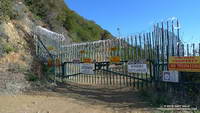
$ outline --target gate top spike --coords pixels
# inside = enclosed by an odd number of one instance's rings
[[[64,35],[62,34],[57,33],[49,30],[40,26],[36,26],[35,31],[36,34],[40,36],[42,36],[40,35],[47,37],[45,38],[49,38],[55,40],[59,40],[64,41],[66,39]]]
[[[68,47],[71,45],[82,46],[82,45],[85,46],[83,45],[94,44],[100,44],[100,43],[112,41],[114,39],[111,39],[107,40],[100,40],[91,42],[77,43],[72,44],[68,45],[64,45],[62,46],[63,48]],[[118,39],[117,38],[117,40],[118,40]]]

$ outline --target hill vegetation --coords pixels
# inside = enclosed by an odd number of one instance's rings
[[[0,3],[0,23],[4,22],[2,21],[7,21],[11,16],[12,18],[12,9],[11,11],[12,7],[11,9],[12,4],[12,0],[1,0]]]
[[[86,20],[75,12],[69,9],[65,4],[63,0],[24,0],[25,4],[29,7],[30,11],[38,18],[45,22],[51,30],[55,30],[54,31],[60,26],[64,27],[68,32],[69,37],[74,41],[77,42],[92,41],[102,39],[112,38],[112,35],[107,31],[103,29],[93,21]]]

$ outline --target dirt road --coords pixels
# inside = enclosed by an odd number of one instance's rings
[[[148,107],[148,103],[141,101],[138,97],[137,99],[137,94],[132,91],[130,91],[126,89],[120,88],[122,89],[108,89],[92,87],[88,88],[89,87],[80,87],[72,85],[68,86],[64,86],[58,87],[50,91],[36,92],[29,92],[28,94],[12,96],[0,96],[0,113],[143,113],[154,112],[149,108]]]

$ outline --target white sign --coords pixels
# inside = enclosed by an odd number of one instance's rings
[[[80,65],[80,73],[87,74],[94,74],[94,69],[95,65],[93,64],[84,64],[86,63]]]
[[[163,74],[163,81],[168,82],[173,82],[178,83],[179,81],[178,71],[164,71]]]
[[[73,61],[71,62],[76,63],[80,63],[80,60],[78,59],[73,59]]]
[[[144,74],[148,73],[148,71],[147,64],[139,64],[129,63],[128,66],[128,72],[131,73],[140,73]]]

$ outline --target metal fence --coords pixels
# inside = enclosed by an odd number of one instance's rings
[[[117,38],[108,40],[103,40],[99,41],[68,45],[62,45],[62,60],[64,63],[64,69],[63,75],[73,78],[72,76],[75,75],[80,74],[80,65],[84,59],[91,59],[94,64],[95,64],[95,68],[96,72],[101,71],[105,72],[109,75],[114,75],[111,77],[122,77],[123,81],[123,83],[127,83],[127,85],[132,85],[132,81],[136,81],[135,79],[142,81],[145,81],[159,80],[159,76],[162,71],[167,70],[167,62],[169,56],[183,56],[184,49],[180,40],[179,35],[179,24],[176,20],[176,27],[174,21],[170,23],[168,21],[165,28],[164,23],[154,25],[154,31],[146,33],[142,33],[137,35],[121,38]],[[144,63],[148,64],[148,72],[140,74],[136,73],[129,73],[127,68],[129,62],[137,62]],[[117,57],[121,62],[110,62],[111,59]],[[141,81],[141,86],[144,86]],[[110,78],[113,80],[116,78]],[[113,85],[114,83],[109,82]]]
[[[113,86],[118,87],[132,87],[140,89],[144,89],[149,87],[153,87],[165,91],[171,91],[185,97],[191,96],[190,93],[193,92],[199,94],[200,88],[200,84],[198,80],[199,73],[191,73],[179,72],[180,78],[179,83],[175,83],[165,82],[162,81],[162,71],[168,71],[169,56],[200,56],[200,44],[186,44],[181,41],[180,36],[180,26],[178,20],[174,20],[172,21],[162,22],[154,25],[152,32],[142,33],[126,37],[117,38],[106,40],[102,40],[98,41],[81,43],[68,45],[65,45],[64,41],[60,39],[54,39],[40,38],[43,43],[54,57],[54,64],[56,63],[56,59],[60,59],[56,66],[57,68],[57,73],[54,79],[59,80],[63,82],[71,82],[80,84],[84,84],[108,87]],[[130,73],[128,70],[128,63],[133,63],[146,64],[148,68],[148,71],[144,73]],[[81,73],[81,65],[88,63],[94,65],[94,73],[88,74]],[[42,49],[38,49],[38,55],[43,56],[42,54],[48,52],[41,51]],[[40,48],[42,43],[36,45]],[[52,46],[52,49],[48,49],[48,46]],[[194,99],[199,97],[195,97]]]

